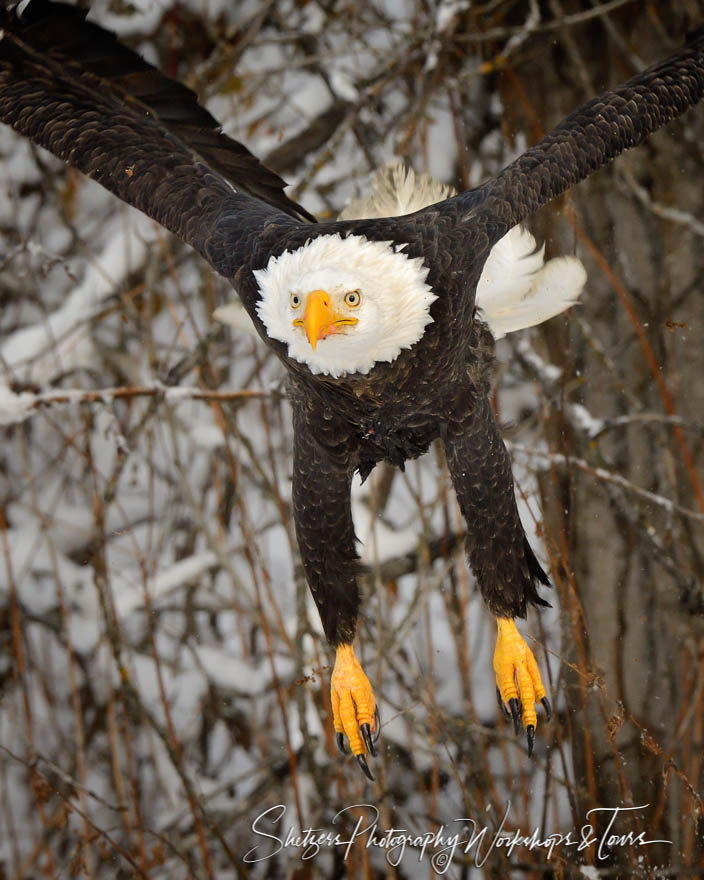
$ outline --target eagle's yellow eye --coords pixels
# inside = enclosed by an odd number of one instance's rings
[[[302,300],[301,301],[301,296],[297,293],[291,293],[290,298],[290,304],[293,309],[297,309],[301,304]]]
[[[345,293],[344,301],[347,306],[351,308],[355,308],[359,306],[361,301],[361,295],[359,290],[353,290]]]

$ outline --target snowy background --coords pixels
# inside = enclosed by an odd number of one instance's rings
[[[361,802],[377,804],[380,832],[393,827],[424,834],[465,815],[493,831],[511,802],[508,830],[575,834],[592,806],[650,805],[617,829],[673,841],[671,846],[617,847],[602,861],[594,848],[556,847],[549,865],[565,876],[681,876],[704,869],[701,810],[704,698],[702,415],[704,114],[700,108],[536,218],[532,228],[551,254],[577,253],[590,272],[583,305],[550,325],[501,341],[496,405],[514,456],[518,503],[528,535],[555,584],[552,609],[526,622],[557,718],[539,725],[534,759],[497,713],[491,664],[495,632],[461,552],[463,526],[439,448],[401,472],[382,466],[353,495],[363,558],[370,566],[358,651],[380,704],[382,736],[373,785],[334,748],[327,691],[332,659],[300,569],[290,512],[291,426],[281,367],[253,336],[212,324],[211,311],[232,297],[230,288],[178,240],[39,148],[0,127],[0,800],[0,877],[431,877],[430,856],[409,845],[396,869],[382,847],[325,847],[307,862],[293,846],[255,865],[244,856],[277,848],[251,829],[256,816],[281,803],[287,810],[275,833],[310,827],[351,834],[355,819],[332,824],[336,811]],[[192,86],[226,130],[283,174],[306,209],[328,218],[366,189],[373,171],[395,155],[457,187],[472,187],[494,173],[580,102],[664,55],[704,16],[703,3],[562,2],[377,0],[362,2],[180,0],[95,2],[93,15],[166,72]],[[483,867],[456,852],[447,876],[537,876],[547,866],[545,849],[490,853]],[[663,373],[665,395],[651,376],[647,351]]]

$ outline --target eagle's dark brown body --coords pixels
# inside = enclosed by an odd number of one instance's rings
[[[83,12],[41,0],[34,0],[20,21],[10,11],[0,17],[0,118],[88,175],[189,243],[234,285],[259,332],[287,367],[295,428],[293,496],[296,531],[306,572],[330,644],[351,643],[359,611],[358,567],[350,503],[350,482],[356,469],[365,477],[382,458],[397,465],[426,451],[432,440],[440,436],[468,530],[468,555],[491,613],[506,619],[524,615],[527,601],[543,605],[535,585],[548,582],[528,545],[517,513],[509,459],[493,417],[488,395],[493,343],[487,327],[474,316],[475,287],[491,247],[512,227],[541,206],[700,100],[704,92],[704,29],[673,56],[580,108],[531,149],[481,187],[402,218],[310,224],[310,215],[283,194],[283,182],[240,146],[221,135],[213,118],[197,104],[194,94],[160,75],[104,31],[83,21]],[[438,297],[431,307],[432,321],[417,344],[367,373],[333,378],[312,374],[306,366],[289,358],[285,345],[269,338],[256,310],[260,293],[252,271],[265,268],[271,257],[303,247],[309,239],[336,231],[402,246],[409,257],[420,257],[428,268],[427,282]]]

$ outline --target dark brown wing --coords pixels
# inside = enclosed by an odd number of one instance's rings
[[[625,150],[643,142],[647,136],[697,103],[704,95],[704,26],[690,35],[686,45],[671,56],[640,73],[622,85],[593,99],[571,114],[546,136],[487,183],[476,189],[453,198],[435,208],[469,223],[485,220],[491,245],[538,208],[597,170]]]
[[[33,0],[19,17],[15,11],[0,10],[0,119],[102,184],[121,199],[149,215],[202,253],[223,274],[231,278],[244,252],[246,239],[266,222],[293,224],[292,218],[315,219],[283,193],[284,180],[264,166],[245,147],[222,134],[215,119],[198,103],[194,92],[159,73],[135,53],[118,43],[113,33],[85,20],[85,11],[48,0]],[[213,241],[213,228],[226,217],[229,240],[227,251]]]

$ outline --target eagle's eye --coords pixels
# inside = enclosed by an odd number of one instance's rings
[[[359,306],[361,301],[361,295],[359,290],[353,290],[346,293],[344,299],[344,304],[351,308],[355,308]]]
[[[301,304],[301,296],[297,293],[291,293],[290,298],[290,305],[293,309],[297,309]]]

